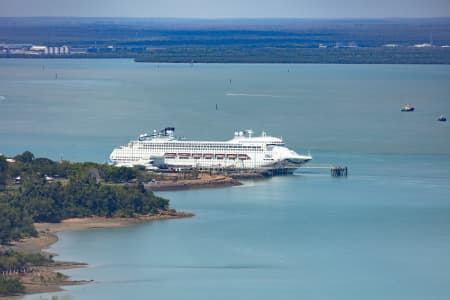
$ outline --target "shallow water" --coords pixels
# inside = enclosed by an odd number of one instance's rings
[[[449,200],[450,156],[415,156],[417,168],[408,168],[408,160],[399,155],[374,155],[335,155],[352,166],[349,178],[333,178],[327,173],[309,171],[292,176],[245,182],[244,186],[231,188],[159,193],[171,199],[173,207],[196,212],[195,218],[157,222],[124,228],[61,233],[61,240],[51,250],[61,254],[61,259],[89,262],[89,268],[66,271],[78,279],[93,279],[96,283],[68,288],[66,293],[77,299],[106,299],[137,298],[149,295],[158,299],[228,299],[232,298],[287,299],[448,299],[450,295],[448,280],[450,273],[450,204]],[[332,157],[325,153],[320,153],[324,157]]]
[[[196,138],[228,139],[236,129],[251,128],[283,136],[290,147],[301,152],[311,150],[315,164],[340,164],[349,166],[349,178],[332,178],[326,170],[305,169],[292,176],[245,182],[243,186],[230,188],[158,193],[170,199],[173,207],[197,213],[194,218],[156,222],[123,228],[61,233],[59,242],[50,249],[60,254],[60,259],[88,262],[88,268],[63,271],[77,279],[94,279],[92,284],[68,287],[66,292],[25,297],[32,300],[53,295],[69,295],[74,299],[121,299],[125,298],[194,299],[450,299],[450,255],[450,137],[448,123],[437,123],[436,116],[450,113],[450,66],[332,65],[205,65],[137,64],[127,60],[0,60],[0,93],[5,99],[0,102],[0,152],[12,155],[29,149],[39,156],[48,156],[57,159],[104,161],[113,147],[124,143],[143,131],[170,125],[175,125],[180,135]],[[410,101],[416,108],[415,113],[400,113],[401,105]]]

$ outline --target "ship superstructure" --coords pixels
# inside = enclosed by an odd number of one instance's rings
[[[153,134],[141,134],[137,140],[130,141],[127,146],[122,146],[113,150],[110,156],[111,163],[120,166],[131,166],[136,165],[159,166],[178,167],[200,169],[220,168],[241,169],[281,169],[293,171],[313,158],[309,155],[301,155],[287,148],[281,138],[269,136],[264,132],[259,136],[253,136],[253,130],[239,131],[235,132],[233,139],[226,141],[199,141],[179,139],[174,136],[175,128],[167,127],[162,130],[153,132]]]

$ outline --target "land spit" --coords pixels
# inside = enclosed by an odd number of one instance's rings
[[[124,227],[143,222],[191,217],[195,215],[187,212],[161,212],[161,213],[149,215],[141,215],[131,218],[113,218],[99,217],[77,218],[66,219],[59,223],[34,223],[35,228],[39,233],[37,237],[33,237],[14,242],[7,246],[1,246],[2,249],[11,249],[15,251],[26,253],[41,253],[48,256],[54,256],[58,254],[43,251],[59,240],[57,234],[58,232],[84,230],[98,228],[111,228]],[[87,266],[87,263],[56,261],[46,266],[34,267],[32,271],[22,274],[18,274],[25,287],[25,293],[30,294],[54,292],[63,291],[63,286],[83,284],[91,282],[91,280],[76,281],[70,280],[69,276],[62,274],[58,271],[66,269],[78,268]],[[0,296],[1,299],[18,299],[22,296],[18,295],[13,297],[9,296],[4,297]]]

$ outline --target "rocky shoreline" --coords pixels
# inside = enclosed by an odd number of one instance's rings
[[[183,179],[176,175],[172,176],[165,176],[164,180],[157,181],[151,182],[144,184],[145,188],[151,191],[161,191],[184,190],[192,189],[209,188],[214,188],[236,186],[242,185],[243,184],[231,177],[226,176],[222,175],[217,175],[201,174],[196,178]]]

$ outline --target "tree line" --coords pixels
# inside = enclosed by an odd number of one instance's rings
[[[7,162],[5,157],[0,157],[0,183],[3,187],[3,192],[0,192],[0,244],[28,236],[35,236],[37,233],[32,222],[59,222],[67,218],[96,216],[113,217],[131,217],[144,214],[153,214],[169,209],[169,201],[163,198],[155,196],[152,191],[147,191],[139,181],[132,184],[122,183],[133,179],[137,180],[139,170],[130,168],[117,167],[93,163],[81,163],[57,162],[44,158],[35,158],[31,152],[26,151],[14,158],[16,162]],[[20,176],[20,184],[16,185],[7,183],[13,181],[16,176]],[[53,176],[58,179],[50,182],[46,176]]]
[[[31,267],[38,266],[45,266],[53,262],[52,257],[48,257],[39,253],[29,253],[31,254],[20,253],[16,251],[10,250],[0,251],[0,274],[3,275],[8,272],[21,272],[21,270]]]
[[[17,276],[17,273],[23,273],[35,266],[44,266],[53,262],[52,258],[43,255],[39,253],[25,254],[10,250],[6,250],[4,251],[0,251],[0,296],[16,295],[24,292],[25,288]]]
[[[32,222],[59,222],[65,218],[98,216],[111,217],[131,217],[137,214],[152,214],[169,209],[169,201],[163,198],[155,196],[151,191],[147,191],[139,180],[148,179],[147,173],[135,168],[116,167],[102,164],[90,163],[71,163],[66,161],[56,162],[46,158],[35,158],[31,152],[25,151],[8,162],[6,157],[0,155],[0,244],[6,244],[11,241],[26,237],[38,235]],[[25,288],[18,277],[9,276],[10,273],[22,272],[32,266],[41,266],[51,263],[52,259],[39,254],[24,254],[8,250],[0,252],[0,295],[13,295],[23,293]],[[127,184],[131,180],[136,180],[134,184]],[[48,180],[50,175],[57,180]],[[17,183],[15,178],[21,178]]]
[[[44,174],[50,176],[62,178],[76,178],[87,173],[89,173],[107,182],[119,183],[120,182],[126,182],[137,177],[140,172],[138,168],[117,167],[105,164],[101,164],[90,162],[85,162],[81,163],[64,161],[58,162],[53,161],[47,158],[35,158],[33,153],[26,151],[14,157],[15,163],[7,163],[5,157],[0,157],[0,186],[3,178],[3,185],[6,179],[12,179],[23,174],[27,175],[34,174]]]

